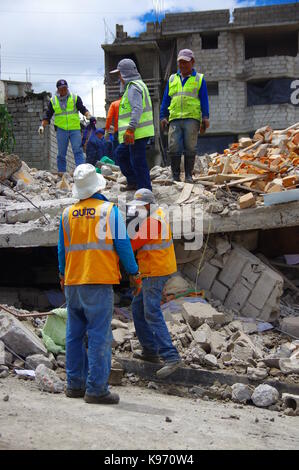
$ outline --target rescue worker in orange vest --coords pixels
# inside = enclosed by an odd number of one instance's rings
[[[111,366],[111,347],[112,339],[111,324],[113,309],[113,284],[120,284],[119,258],[128,273],[136,295],[141,289],[141,279],[123,219],[116,206],[105,198],[100,192],[105,188],[106,182],[103,176],[96,173],[95,167],[90,164],[81,164],[75,170],[74,175],[73,196],[80,201],[65,209],[62,215],[59,232],[58,256],[61,285],[65,292],[67,307],[66,348],[66,366],[67,380],[66,395],[71,398],[83,397],[86,403],[115,404],[119,403],[119,395],[108,390],[108,382]],[[88,333],[88,354],[84,344],[84,336]]]
[[[173,344],[160,307],[163,288],[170,275],[177,271],[176,261],[171,231],[164,212],[155,202],[154,194],[148,189],[143,188],[135,192],[134,200],[129,203],[128,213],[138,211],[138,220],[142,219],[140,223],[138,232],[133,236],[134,230],[130,224],[136,226],[136,220],[128,225],[128,232],[131,239],[133,251],[138,252],[136,256],[142,278],[142,289],[139,295],[135,296],[132,303],[132,313],[137,336],[142,347],[142,352],[133,354],[135,358],[156,363],[160,363],[160,357],[164,362],[164,366],[157,371],[157,377],[162,378],[167,377],[179,367],[181,360],[178,352]]]
[[[116,149],[119,144],[118,135],[118,126],[119,108],[121,100],[122,94],[124,93],[121,93],[121,95],[118,100],[112,102],[109,108],[106,121],[105,130],[105,140],[108,141],[110,140],[110,130],[112,126],[113,128],[113,156]]]

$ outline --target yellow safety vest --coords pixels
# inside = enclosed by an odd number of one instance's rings
[[[165,276],[172,274],[177,271],[177,267],[175,254],[171,231],[169,223],[166,220],[164,212],[162,208],[158,208],[150,217],[161,222],[162,226],[161,232],[157,238],[142,246],[137,252],[137,256],[136,256],[138,263],[140,272],[143,277]],[[147,219],[142,223],[147,225]]]
[[[195,77],[191,75],[182,87],[181,78],[179,74],[172,74],[169,80],[169,95],[171,98],[171,102],[169,108],[169,121],[176,119],[183,119],[192,118],[201,121],[201,106],[198,94],[202,84],[203,74],[196,73]]]
[[[54,121],[54,125],[62,129],[67,130],[80,130],[80,122],[79,113],[76,107],[77,99],[77,95],[70,94],[70,96],[68,97],[66,109],[61,109],[59,101],[56,95],[51,100],[52,106],[55,114]]]
[[[92,198],[81,201],[65,209],[62,218],[65,249],[66,264],[65,269],[65,285],[100,284],[119,284],[121,277],[119,267],[119,258],[113,244],[109,219],[111,211],[113,207],[113,203]]]
[[[118,131],[119,143],[124,143],[124,134],[128,127],[130,122],[132,109],[130,103],[128,99],[128,91],[130,86],[134,84],[142,90],[143,102],[143,111],[138,124],[135,130],[135,140],[147,137],[152,137],[154,135],[153,112],[152,108],[152,104],[149,92],[147,87],[145,83],[141,80],[136,80],[129,82],[123,95],[120,104],[119,108],[118,127]]]

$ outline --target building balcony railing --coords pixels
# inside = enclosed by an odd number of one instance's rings
[[[158,100],[160,97],[160,87],[161,89],[162,80],[151,78],[153,79],[145,79],[143,80],[144,82],[147,86],[152,100]],[[119,98],[119,85],[106,85],[106,101],[111,102]]]

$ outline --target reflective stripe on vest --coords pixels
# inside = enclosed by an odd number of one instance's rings
[[[169,94],[171,101],[169,108],[169,121],[176,119],[181,119],[192,118],[197,120],[201,120],[201,104],[198,95],[203,79],[203,74],[198,73],[194,76],[190,76],[184,84],[183,87],[180,75],[176,74],[171,75],[169,82]]]
[[[113,244],[113,240],[111,235],[110,218],[111,211],[113,207],[113,203],[89,198],[78,203],[64,210],[62,217],[66,260],[65,277],[65,285],[71,285],[94,284],[114,284],[119,283],[120,279],[119,264],[119,259]]]
[[[168,248],[173,244],[173,240],[170,240],[170,241],[159,243],[161,244],[146,244],[142,246],[139,250],[140,251],[158,250],[162,250],[163,249]]]
[[[66,109],[62,109],[60,106],[59,100],[57,96],[51,99],[52,106],[55,114],[54,121],[54,125],[65,130],[80,130],[80,120],[78,111],[76,107],[77,100],[77,96],[71,93],[69,97],[68,97]]]
[[[140,120],[135,130],[135,139],[154,136],[153,113],[151,100],[148,89],[145,83],[141,80],[131,81],[127,86],[121,101],[119,109],[118,127],[119,137],[119,142],[123,143],[124,134],[128,127],[130,122],[131,116],[131,106],[128,99],[128,93],[129,87],[133,84],[139,88],[142,92],[143,102],[143,110],[141,115]]]

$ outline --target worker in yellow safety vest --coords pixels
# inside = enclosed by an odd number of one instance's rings
[[[177,271],[177,267],[171,231],[164,210],[156,205],[154,194],[149,189],[139,189],[134,196],[134,200],[129,203],[128,211],[132,213],[138,212],[137,222],[140,228],[136,234],[133,219],[128,226],[128,232],[131,239],[133,251],[138,252],[136,256],[142,278],[142,289],[139,295],[135,296],[132,303],[132,313],[137,336],[142,347],[142,352],[135,353],[134,357],[159,364],[161,358],[164,362],[163,367],[157,371],[157,377],[162,378],[166,377],[175,371],[181,363],[179,354],[172,341],[160,307],[163,288],[170,276]]]
[[[119,145],[115,152],[115,159],[122,172],[127,179],[127,185],[126,190],[145,188],[151,189],[151,182],[146,157],[146,145],[149,139],[154,136],[154,129],[152,104],[148,88],[142,79],[133,60],[129,59],[123,59],[118,64],[116,69],[109,73],[118,75],[120,82],[120,93],[124,92],[119,105],[118,126],[118,133]]]
[[[38,130],[39,135],[43,135],[45,127],[49,124],[54,114],[54,127],[56,131],[57,144],[58,148],[57,163],[58,172],[62,174],[66,171],[66,157],[69,140],[71,144],[75,160],[76,166],[83,164],[85,160],[83,152],[81,130],[79,112],[85,116],[89,120],[95,120],[84,105],[80,96],[74,94],[69,90],[67,81],[62,79],[56,82],[57,91],[55,95],[49,102],[48,108],[45,113],[41,124]]]
[[[61,287],[65,292],[67,307],[66,350],[66,364],[67,382],[66,395],[71,398],[83,397],[87,403],[113,404],[119,403],[119,395],[108,391],[108,381],[111,365],[111,346],[112,342],[111,323],[113,311],[113,284],[120,284],[119,258],[130,277],[131,283],[137,296],[141,288],[141,279],[123,219],[116,206],[105,198],[101,193],[106,184],[104,177],[96,172],[95,166],[89,164],[82,164],[77,167],[74,173],[73,195],[79,201],[63,211],[59,232],[58,255]],[[84,344],[84,336],[88,333],[88,354]]]
[[[209,126],[209,107],[207,87],[203,74],[197,72],[194,68],[195,59],[192,50],[188,49],[184,49],[179,52],[177,59],[179,69],[177,73],[171,75],[165,89],[160,111],[161,128],[164,129],[169,125],[168,144],[168,151],[171,164],[173,181],[180,181],[180,166],[182,153],[184,154],[185,182],[192,183],[192,174],[194,166],[197,149],[199,130],[202,135]]]

